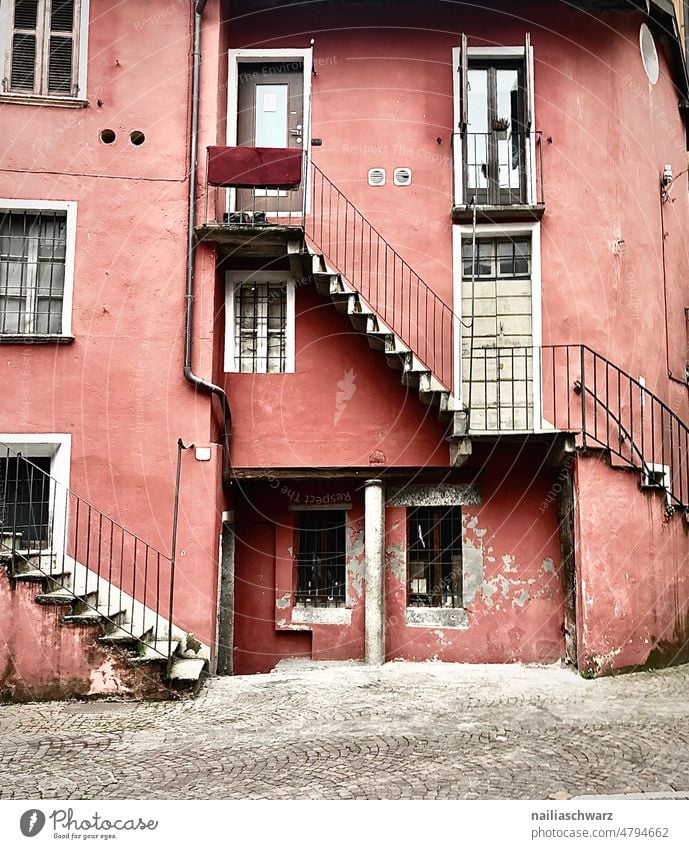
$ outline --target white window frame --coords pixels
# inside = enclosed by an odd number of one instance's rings
[[[534,51],[531,45],[526,56],[526,46],[508,47],[467,47],[468,63],[471,59],[490,60],[507,60],[512,59],[525,61],[525,81],[526,95],[529,101],[530,115],[535,116],[534,69]],[[453,149],[454,172],[453,177],[454,205],[460,205],[464,196],[462,146],[458,143],[460,136],[459,130],[461,119],[461,84],[460,80],[461,48],[452,48],[453,70],[453,108],[454,112]],[[527,205],[537,204],[535,129],[532,127],[526,141],[525,161],[526,165]]]
[[[506,222],[502,224],[476,224],[476,237],[492,238],[526,236],[531,239],[532,330],[533,380],[533,433],[544,432],[553,430],[551,425],[543,419],[541,391],[541,369],[537,367],[542,346],[542,281],[541,258],[541,222]],[[455,322],[454,363],[455,383],[454,390],[457,398],[463,401],[463,393],[461,359],[462,355],[462,334],[468,331],[462,326],[462,241],[473,236],[473,224],[453,225],[453,294]]]
[[[295,281],[288,272],[273,272],[251,271],[247,272],[227,271],[226,276],[225,319],[225,342],[224,369],[225,373],[239,373],[235,348],[235,294],[238,286],[255,278],[257,283],[284,283],[286,287],[286,327],[285,350],[285,370],[278,372],[240,372],[244,374],[268,374],[274,376],[295,372]]]
[[[15,102],[35,105],[72,106],[86,106],[88,45],[89,0],[77,0],[80,4],[78,11],[79,22],[74,31],[73,80],[76,85],[76,92],[70,95],[53,93],[5,90],[10,85],[11,73],[11,62],[13,26],[14,0],[0,0],[0,43],[3,52],[2,81],[0,88],[0,102]],[[44,36],[39,44],[37,33],[37,52],[41,52],[41,89],[43,85],[43,80],[47,80],[47,68],[45,64],[45,54],[48,35]],[[40,23],[40,17],[47,18],[46,0],[40,0],[39,15],[39,31],[43,31],[43,27]]]
[[[283,48],[270,50],[260,49],[229,49],[228,54],[228,105],[226,131],[227,146],[236,146],[237,142],[238,96],[239,73],[238,68],[239,63],[251,63],[260,64],[268,62],[303,62],[303,118],[305,170],[302,187],[305,194],[306,212],[310,212],[310,199],[308,189],[309,164],[311,155],[311,104],[313,57],[313,47],[302,49]],[[227,189],[227,213],[236,211],[236,189]],[[279,213],[282,214],[289,217],[289,213]]]
[[[72,435],[65,433],[1,433],[0,443],[8,445],[15,453],[20,453],[25,457],[51,457],[49,503],[53,512],[49,519],[53,535],[51,550],[58,553],[65,552],[66,533],[68,518],[68,495],[70,482],[71,443]],[[4,456],[0,446],[0,457]]]
[[[74,269],[76,246],[76,227],[77,201],[57,201],[4,199],[0,198],[0,213],[9,212],[35,211],[40,212],[65,212],[67,218],[65,256],[65,265],[62,307],[62,321],[60,333],[56,334],[38,334],[30,332],[7,334],[0,334],[0,343],[4,340],[25,339],[51,339],[72,338],[72,312],[74,277]]]

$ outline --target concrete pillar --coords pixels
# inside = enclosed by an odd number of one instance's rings
[[[367,664],[382,665],[385,661],[385,548],[384,544],[385,530],[384,486],[381,480],[373,479],[366,481],[365,487],[365,660]]]

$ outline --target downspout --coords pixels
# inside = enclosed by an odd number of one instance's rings
[[[196,214],[197,170],[199,116],[200,67],[201,59],[201,24],[202,16],[207,0],[196,0],[194,11],[191,122],[189,152],[189,185],[188,208],[187,261],[185,312],[184,376],[195,388],[216,396],[221,408],[223,423],[222,443],[223,447],[223,481],[226,485],[230,479],[230,467],[229,438],[231,423],[231,414],[228,397],[223,388],[194,374],[192,364],[193,309],[195,295],[195,275],[194,271],[196,240],[194,231]]]

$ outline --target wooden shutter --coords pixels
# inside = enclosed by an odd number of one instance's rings
[[[37,42],[39,26],[39,0],[14,0],[13,10],[11,64],[9,75],[9,86],[11,90],[33,92],[36,84],[36,62],[39,51]]]
[[[468,51],[467,38],[466,34],[462,34],[461,38],[460,57],[458,73],[459,73],[459,128],[462,133],[466,132],[468,123]]]
[[[525,111],[525,127],[527,132],[531,131],[534,121],[532,102],[534,94],[533,71],[533,56],[530,33],[526,33],[525,38],[525,103],[524,107]]]
[[[77,4],[76,0],[53,0],[50,11],[49,26],[49,34],[47,44],[47,59],[48,63],[47,80],[47,89],[49,93],[69,95],[75,93],[73,89],[74,81],[75,37],[75,16]]]

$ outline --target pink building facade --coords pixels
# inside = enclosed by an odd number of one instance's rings
[[[0,177],[0,489],[1,553],[0,695],[5,699],[108,694],[160,696],[197,687],[204,674],[266,673],[284,658],[570,663],[586,675],[684,661],[688,618],[689,411],[687,397],[687,80],[680,8],[658,1],[643,15],[631,3],[505,4],[502,11],[444,3],[326,2],[287,8],[273,2],[125,3],[0,0],[0,38],[6,57],[0,112],[5,145]]]

